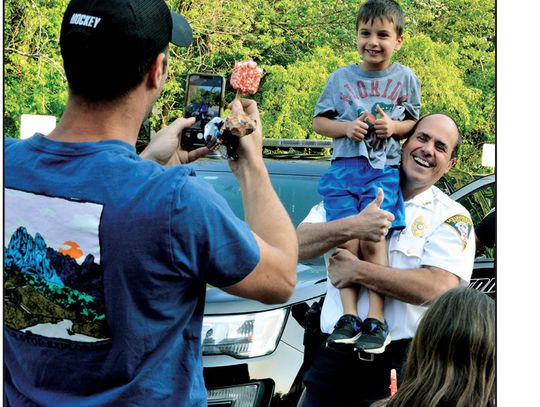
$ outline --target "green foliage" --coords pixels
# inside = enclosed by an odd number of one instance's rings
[[[481,104],[482,96],[481,90],[467,85],[464,72],[459,68],[460,56],[457,51],[458,47],[456,43],[446,44],[434,41],[425,35],[419,34],[405,41],[402,50],[396,55],[396,59],[413,70],[421,82],[422,90],[422,115],[437,112],[445,112],[455,118],[463,135],[462,157],[467,157],[467,160],[458,160],[458,169],[466,166],[474,172],[481,171],[480,159],[477,148],[481,148],[481,144],[472,135],[482,131],[483,122],[479,118],[477,107]],[[474,146],[471,151],[470,146]]]
[[[484,142],[495,143],[495,43],[495,0],[404,0],[402,4],[408,16],[407,28],[411,35],[421,33],[428,36],[435,42],[443,44],[455,44],[457,53],[460,57],[456,61],[456,65],[462,74],[465,85],[471,89],[479,90],[481,94],[476,104],[470,106],[472,127],[464,126],[465,140],[477,150],[475,154],[479,156],[478,150]],[[485,170],[474,167],[473,171]]]
[[[155,131],[183,114],[186,75],[190,72],[208,72],[220,74],[228,78],[235,61],[253,58],[265,71],[260,90],[254,97],[260,104],[266,137],[286,137],[295,138],[318,137],[311,131],[311,118],[315,104],[330,73],[339,66],[358,61],[355,44],[354,24],[359,2],[351,0],[167,0],[170,7],[186,16],[194,31],[194,43],[188,48],[170,47],[169,79],[147,125]],[[406,15],[404,47],[395,56],[396,60],[412,68],[422,83],[422,112],[445,111],[456,115],[464,136],[463,154],[459,166],[470,172],[485,172],[479,162],[481,143],[495,142],[495,113],[494,0],[400,0]],[[24,113],[61,115],[67,96],[66,85],[58,43],[60,24],[68,0],[6,0],[4,20],[4,135],[18,138],[20,115]],[[225,99],[232,100],[234,93],[229,88]]]
[[[265,67],[267,78],[261,91],[264,97],[261,106],[262,113],[261,118],[264,124],[265,131],[270,137],[283,138],[325,138],[312,131],[312,120],[314,107],[323,89],[329,75],[340,66],[348,64],[358,58],[356,52],[345,52],[341,54],[336,53],[328,47],[314,49],[313,54],[303,60],[298,61],[285,67],[279,66],[271,66]]]
[[[58,12],[67,5],[67,0],[58,1],[52,0],[31,1],[25,0],[7,0],[5,4],[4,35],[5,44],[4,51],[4,134],[11,137],[19,137],[20,115],[24,113],[54,115],[60,118],[67,95],[64,83],[64,73],[58,45],[59,29],[61,23],[62,13]]]

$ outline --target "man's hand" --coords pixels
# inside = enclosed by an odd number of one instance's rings
[[[378,104],[376,107],[377,112],[379,113],[381,117],[375,120],[374,126],[377,137],[381,139],[385,139],[390,137],[394,134],[396,130],[394,121],[390,118]]]
[[[262,127],[257,104],[254,100],[239,98],[241,99],[236,99],[228,106],[232,111],[233,113],[244,112],[255,122],[256,126],[254,131],[247,136],[239,138],[238,159],[233,161],[229,161],[230,168],[236,175],[240,175],[240,171],[243,167],[258,164],[264,167],[264,164],[262,158]]]
[[[328,275],[331,282],[336,288],[340,289],[354,285],[354,278],[362,262],[358,257],[351,253],[349,250],[341,248],[336,248],[334,254],[329,258]]]
[[[367,111],[364,111],[358,118],[353,121],[351,121],[347,127],[346,135],[349,139],[357,141],[362,141],[368,132],[368,124],[364,122],[364,121],[367,116]]]
[[[164,165],[168,166],[188,163],[206,155],[211,151],[207,147],[202,147],[189,152],[182,149],[180,141],[181,134],[183,129],[189,127],[195,123],[195,118],[178,118],[170,125],[157,132],[143,152],[140,155],[142,158],[152,160]]]
[[[367,241],[379,242],[385,238],[394,219],[394,215],[391,213],[381,209],[380,206],[384,199],[384,193],[382,189],[378,188],[378,196],[358,214],[350,217],[349,227],[350,227],[354,238]]]
[[[288,214],[273,187],[262,157],[262,128],[256,102],[248,99],[235,99],[229,106],[233,113],[245,112],[255,123],[255,130],[249,134],[239,138],[238,159],[229,161],[229,165],[240,184],[245,221],[249,224],[260,249],[260,260],[251,273],[241,281],[223,289],[229,293],[261,301],[265,303],[279,303],[286,302],[293,293],[296,282],[296,270],[298,255],[298,243],[293,225]]]

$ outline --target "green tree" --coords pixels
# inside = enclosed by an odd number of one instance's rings
[[[67,5],[67,0],[44,0],[40,1],[22,0],[7,0],[5,4],[4,21],[4,134],[11,137],[18,137],[20,124],[20,115],[24,113],[61,116],[67,94],[64,84],[64,73],[58,45],[59,28],[62,16],[58,11]]]
[[[235,61],[253,58],[265,71],[260,90],[254,97],[261,106],[266,137],[318,137],[311,131],[311,116],[317,99],[330,73],[338,67],[359,60],[355,48],[355,17],[360,2],[349,0],[168,0],[170,7],[186,16],[194,31],[194,43],[188,48],[170,47],[169,79],[147,125],[156,130],[183,114],[186,75],[190,72],[208,72],[220,74],[228,78]],[[405,45],[396,55],[396,60],[411,67],[422,82],[422,113],[439,110],[455,113],[464,134],[462,169],[471,172],[485,171],[479,165],[481,143],[495,141],[494,43],[495,29],[493,0],[400,0],[406,14]],[[60,24],[68,0],[6,0],[4,18],[4,135],[18,138],[20,115],[24,113],[50,114],[60,118],[67,97],[66,84],[58,43]],[[235,93],[228,87],[226,98],[231,101]]]

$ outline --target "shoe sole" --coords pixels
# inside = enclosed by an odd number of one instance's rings
[[[351,338],[347,338],[334,340],[330,342],[327,342],[327,345],[330,344],[334,343],[339,344],[354,344],[360,338],[361,334],[361,332],[358,333],[358,334]]]
[[[348,352],[348,351],[352,352],[354,349],[354,345],[358,339],[361,335],[360,331],[355,337],[335,340],[330,342],[326,342],[326,348],[330,350],[341,352]]]
[[[380,354],[384,352],[386,347],[391,341],[390,333],[386,338],[384,343],[381,347],[372,349],[361,349],[355,348],[357,351],[372,354]]]

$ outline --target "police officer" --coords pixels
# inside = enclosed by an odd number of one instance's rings
[[[361,239],[377,239],[373,232],[367,233],[369,219],[384,217],[384,211],[376,211],[382,195],[358,215],[333,222],[325,223],[325,214],[323,205],[315,206],[297,230],[300,248],[300,258],[311,258],[324,253],[328,269],[327,293],[321,313],[320,324],[323,335],[332,332],[334,325],[343,313],[338,288],[354,285],[362,286],[358,302],[358,315],[364,320],[368,307],[367,288],[376,291],[386,296],[384,313],[389,326],[392,341],[383,354],[375,356],[372,361],[362,360],[362,354],[333,352],[323,348],[319,349],[311,366],[304,376],[306,391],[301,400],[301,406],[352,405],[369,406],[373,401],[387,397],[391,369],[397,369],[399,382],[408,347],[427,304],[449,289],[461,285],[468,285],[472,271],[475,249],[474,231],[470,215],[464,207],[452,200],[434,185],[455,163],[461,138],[456,124],[448,115],[433,114],[424,117],[417,122],[402,150],[402,189],[405,201],[406,229],[388,234],[389,267],[364,262],[345,250],[328,251],[337,245],[350,239],[353,223],[357,231],[353,237]],[[386,231],[392,216],[388,214]]]

